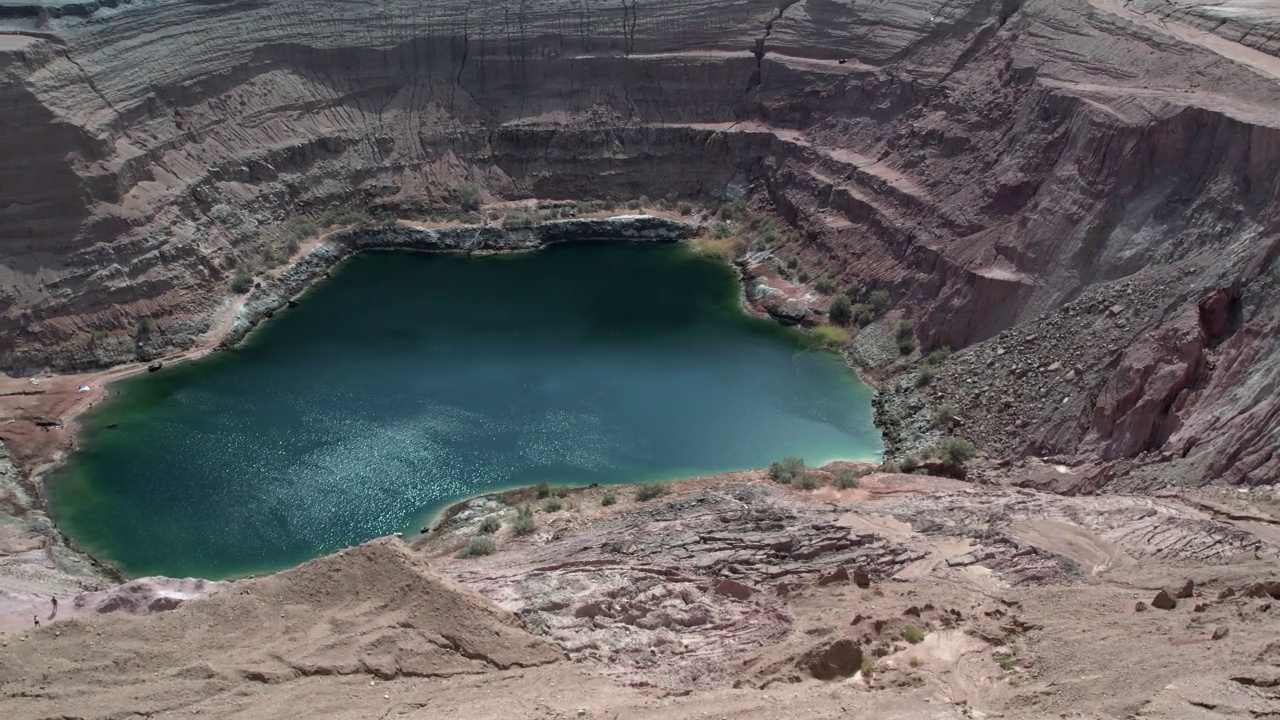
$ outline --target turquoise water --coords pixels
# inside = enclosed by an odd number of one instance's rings
[[[614,483],[667,479],[763,466],[785,455],[801,455],[813,465],[835,459],[875,459],[883,446],[871,420],[870,393],[835,354],[807,349],[800,333],[745,315],[737,305],[737,281],[730,269],[677,245],[599,244],[562,245],[534,253],[481,257],[403,253],[364,254],[348,260],[293,309],[278,314],[238,350],[120,382],[111,399],[85,417],[81,448],[48,484],[57,522],[80,546],[136,575],[224,577],[277,569],[391,532],[416,530],[429,514],[456,500],[482,491],[545,481],[567,484]]]

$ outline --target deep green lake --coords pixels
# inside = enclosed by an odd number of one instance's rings
[[[79,546],[137,576],[151,574],[218,578],[277,569],[391,532],[416,531],[435,510],[477,492],[546,481],[564,484],[617,483],[676,478],[763,466],[785,455],[800,455],[813,465],[836,459],[876,459],[882,448],[866,389],[836,354],[808,349],[800,332],[747,316],[739,307],[737,281],[731,269],[678,245],[596,243],[556,246],[536,252],[488,257],[408,253],[370,253],[348,259],[304,297],[299,307],[278,314],[238,349],[115,384],[111,398],[84,417],[80,449],[48,482],[56,522]]]

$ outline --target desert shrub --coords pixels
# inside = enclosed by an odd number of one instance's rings
[[[501,527],[501,523],[498,518],[490,516],[485,518],[481,523],[478,529],[478,533],[485,535],[496,533]]]
[[[786,268],[793,270],[799,267],[799,259],[796,257],[789,257],[786,262]]]
[[[911,644],[917,644],[924,640],[926,633],[924,630],[914,625],[909,625],[902,630],[902,638]]]
[[[480,208],[482,201],[481,194],[478,188],[472,185],[466,185],[459,188],[458,193],[459,206],[463,211],[470,212],[474,212]]]
[[[642,502],[664,496],[668,494],[669,490],[666,485],[656,482],[651,482],[639,486],[636,491],[635,498],[637,502]]]
[[[693,212],[693,208],[691,204],[686,202],[681,202],[677,207],[677,213],[684,215],[691,215]]]
[[[604,494],[601,500],[601,506],[611,506],[617,503],[617,499],[615,493],[609,491]]]
[[[843,469],[837,470],[834,476],[834,484],[837,489],[855,489],[859,487],[861,478],[858,473],[853,470],[844,467]]]
[[[877,312],[883,309],[888,304],[890,297],[887,291],[880,289],[871,292],[867,297],[867,301]]]
[[[543,506],[544,512],[551,513],[558,512],[563,509],[563,504],[557,500],[548,500]]]
[[[920,658],[916,656],[912,656],[909,661],[909,666],[912,668],[918,668],[922,666],[923,662]]]
[[[852,311],[853,318],[859,327],[865,327],[873,322],[875,317],[873,307],[866,304],[858,304],[853,306]]]
[[[148,317],[141,317],[137,319],[136,328],[136,335],[139,337],[146,337],[151,335],[155,328],[152,320]]]
[[[948,359],[952,353],[951,349],[947,346],[942,347],[934,350],[927,356],[926,361],[927,365],[935,366],[940,365]]]
[[[824,277],[817,280],[814,284],[814,289],[818,292],[825,295],[830,295],[834,293],[835,289],[835,283],[829,278]]]
[[[723,237],[711,238],[702,237],[694,239],[691,243],[694,253],[701,256],[719,259],[726,262],[731,262],[742,254],[743,244],[740,238],[727,235]]]
[[[817,476],[812,473],[806,472],[797,477],[793,483],[793,486],[804,491],[814,491],[819,485],[819,481]]]
[[[956,415],[956,408],[950,404],[943,404],[934,410],[932,418],[933,426],[938,427],[948,425],[953,421]]]
[[[932,366],[926,366],[920,370],[916,376],[915,383],[916,387],[923,387],[928,385],[934,378],[937,372]]]
[[[837,350],[843,347],[849,343],[850,339],[849,333],[845,329],[832,325],[824,325],[814,328],[811,332],[812,337],[816,340],[818,344],[825,348]]]
[[[549,497],[553,491],[547,482],[541,482],[536,487],[536,497],[539,499],[543,499]]]
[[[833,324],[840,325],[847,325],[853,316],[852,309],[852,304],[848,296],[843,294],[834,296],[828,309],[828,317]]]
[[[914,328],[912,323],[908,320],[903,320],[897,325],[895,338],[899,340],[912,339],[914,335]]]
[[[570,487],[560,486],[562,487],[557,487],[552,490],[552,494],[557,498],[566,498],[570,493]]]
[[[631,199],[626,202],[626,207],[631,210],[637,210],[641,208],[642,204],[639,199]]]
[[[916,345],[913,339],[909,337],[905,338],[899,338],[897,341],[897,347],[901,355],[906,356],[910,355],[916,350]]]
[[[907,455],[900,460],[897,464],[898,471],[904,473],[911,473],[920,467],[920,459],[914,455]]]
[[[723,240],[727,238],[731,235],[731,229],[729,225],[723,221],[719,221],[712,225],[711,230],[712,237],[718,240]]]
[[[936,448],[938,456],[941,460],[950,464],[961,464],[974,458],[977,453],[975,446],[969,441],[961,437],[951,436],[941,441]]]
[[[996,659],[997,663],[1003,671],[1009,672],[1015,669],[1015,662],[1013,656],[1008,654],[999,654]]]
[[[805,270],[799,270],[798,278],[801,283],[806,283],[810,281],[811,277],[809,273]]]
[[[231,292],[238,294],[243,294],[248,292],[253,286],[253,278],[245,269],[238,269],[232,278],[229,285]]]
[[[870,683],[872,677],[878,669],[874,659],[867,658],[863,660],[860,669],[861,673],[866,682]]]
[[[537,522],[533,515],[532,509],[527,505],[522,507],[518,510],[517,517],[512,526],[513,532],[517,535],[522,536],[532,534],[537,528]]]
[[[793,456],[789,456],[777,462],[772,463],[769,469],[769,475],[772,480],[784,484],[790,484],[806,472],[805,464],[802,458]]]
[[[478,535],[472,537],[467,545],[457,553],[457,557],[464,558],[491,555],[496,551],[497,545],[493,537],[486,535]]]

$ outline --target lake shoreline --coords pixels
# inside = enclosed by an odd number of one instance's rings
[[[694,224],[643,215],[625,215],[602,219],[553,221],[536,226],[511,230],[490,226],[462,226],[431,228],[397,225],[343,229],[312,240],[297,258],[274,276],[255,286],[240,303],[233,299],[220,311],[209,334],[197,346],[159,360],[166,367],[206,357],[214,351],[239,346],[258,327],[282,308],[291,306],[318,281],[328,276],[331,269],[351,255],[368,251],[412,251],[481,254],[529,252],[560,243],[593,240],[672,242],[688,239],[698,231]],[[119,365],[95,373],[47,378],[42,382],[71,381],[91,387],[59,416],[69,441],[32,473],[32,482],[42,489],[45,476],[78,448],[79,418],[109,396],[108,384],[145,373],[156,360]],[[111,580],[127,579],[130,575],[78,548]],[[454,501],[432,513],[426,525],[433,525],[452,507],[496,492],[488,491]],[[740,272],[735,272],[739,305],[750,311]],[[66,545],[74,549],[74,544],[64,536]],[[42,491],[41,504],[49,508]],[[847,355],[838,353],[849,367]]]

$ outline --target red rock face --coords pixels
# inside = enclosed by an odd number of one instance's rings
[[[993,455],[1050,455],[1101,466],[1092,483],[1118,480],[1136,487],[1222,478],[1248,484],[1280,477],[1277,336],[1276,166],[1280,166],[1280,64],[1268,32],[1249,33],[1252,15],[1222,20],[1195,4],[1061,0],[744,3],[669,2],[657,5],[513,2],[453,3],[207,5],[188,1],[102,12],[79,6],[0,19],[0,92],[9,122],[1,135],[0,364],[11,371],[99,366],[192,341],[207,325],[234,267],[252,258],[286,217],[342,203],[412,209],[454,203],[460,186],[477,185],[490,197],[712,198],[742,187],[802,231],[789,248],[811,272],[858,292],[887,288],[898,311],[911,315],[921,348],[964,348],[940,375],[936,391],[961,408],[965,432]],[[147,339],[134,332],[143,315],[158,327]],[[1190,31],[1220,33],[1211,44]]]

